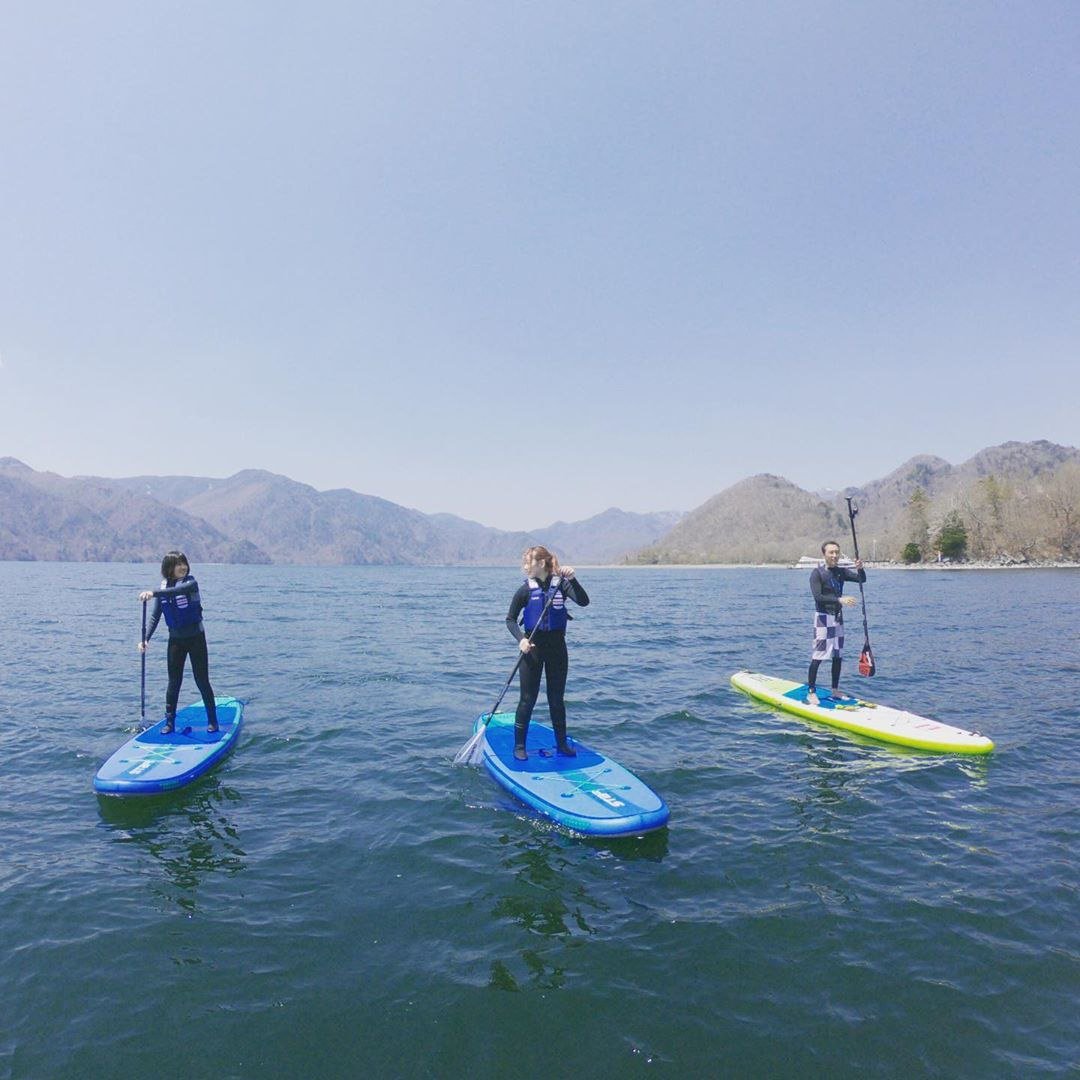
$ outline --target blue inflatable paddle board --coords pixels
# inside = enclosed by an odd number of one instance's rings
[[[664,827],[669,820],[669,808],[655,792],[627,769],[575,739],[570,740],[578,756],[571,758],[556,755],[553,729],[533,719],[527,732],[527,761],[514,759],[514,712],[495,713],[486,729],[483,745],[483,763],[493,778],[515,797],[562,826],[586,835],[610,837],[635,836]],[[474,733],[483,727],[484,715],[474,724]]]
[[[162,735],[163,719],[124,743],[99,769],[94,779],[94,789],[99,793],[117,795],[148,795],[170,791],[190,783],[211,769],[235,747],[242,724],[243,703],[233,698],[215,698],[219,731],[210,735],[206,730],[206,710],[201,702],[178,711],[173,734]]]

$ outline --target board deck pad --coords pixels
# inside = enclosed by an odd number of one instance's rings
[[[574,758],[557,755],[553,729],[533,719],[526,739],[527,761],[514,759],[514,713],[496,713],[486,727],[482,758],[490,775],[515,797],[562,826],[587,835],[604,836],[635,836],[666,826],[670,813],[664,801],[647,785],[627,769],[576,739],[569,740],[578,755]],[[483,726],[484,716],[477,718],[474,731]]]
[[[207,733],[205,706],[200,702],[177,711],[174,733],[163,735],[164,719],[131,738],[103,763],[94,779],[94,788],[98,793],[117,795],[136,795],[157,794],[175,789],[190,783],[211,769],[235,747],[243,721],[243,703],[233,698],[215,698],[219,732]]]
[[[994,750],[994,742],[985,736],[906,711],[871,702],[845,694],[837,698],[827,689],[817,687],[818,705],[807,702],[808,685],[760,674],[743,671],[731,676],[732,685],[755,698],[798,716],[893,744],[933,751],[984,755]]]

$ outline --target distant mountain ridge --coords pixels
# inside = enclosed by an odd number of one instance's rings
[[[374,496],[343,489],[324,491],[263,470],[244,470],[230,477],[146,476],[112,479],[85,476],[68,478],[36,471],[13,458],[0,459],[0,559],[156,561],[167,548],[181,545],[194,561],[344,565],[382,564],[517,565],[525,547],[546,542],[567,562],[612,562],[663,534],[679,514],[634,514],[612,509],[586,521],[515,532],[495,529],[449,514],[427,515]]]
[[[107,481],[90,478],[65,478],[53,473],[36,472],[14,458],[0,458],[0,560],[101,561],[143,561],[161,556],[161,537],[183,536],[192,560],[217,562],[270,563],[270,558],[254,544],[225,535],[205,521],[144,495],[119,488]]]
[[[913,535],[912,496],[921,500],[923,547],[948,515],[957,515],[968,527],[972,555],[1020,561],[1080,557],[1080,450],[1043,441],[1011,442],[984,449],[957,467],[933,455],[917,455],[883,478],[839,492],[809,493],[781,477],[762,473],[737,482],[690,512],[629,513],[613,508],[580,522],[558,522],[530,531],[502,531],[449,514],[424,514],[381,498],[343,489],[324,491],[264,470],[244,470],[230,477],[140,476],[117,479],[60,476],[35,470],[13,458],[0,458],[0,560],[156,561],[165,549],[181,545],[194,561],[299,564],[517,565],[524,547],[543,542],[568,563],[792,563],[816,552],[823,538],[838,539],[846,551],[849,534],[845,497],[854,498],[860,509],[859,530],[863,556],[895,561]]]
[[[1025,539],[1023,526],[1006,530],[1006,544],[1018,550],[1028,543],[1045,557],[1070,558],[1067,539],[1057,544],[1049,537],[1038,535],[1044,525],[1052,531],[1051,523],[1040,521],[1047,509],[1037,504],[1046,500],[1050,483],[1058,474],[1067,475],[1069,469],[1080,469],[1080,450],[1042,440],[1028,443],[1009,442],[982,450],[957,467],[937,457],[916,456],[882,479],[860,487],[846,489],[836,501],[837,506],[845,506],[844,497],[853,497],[860,509],[859,526],[863,536],[877,538],[878,557],[896,559],[911,533],[909,503],[917,488],[926,494],[930,503],[931,531],[948,511],[957,511],[973,530],[983,509],[978,505],[985,497],[985,483],[993,478],[999,486],[1013,493],[1013,513],[1026,515],[1031,526]]]
[[[649,514],[632,514],[613,507],[585,520],[572,523],[559,521],[534,533],[544,545],[556,551],[572,553],[572,559],[580,562],[601,563],[622,562],[639,549],[665,534],[685,516],[678,512],[657,512]]]
[[[946,515],[955,512],[970,530],[973,556],[1024,561],[1036,558],[1069,559],[1080,557],[1080,450],[1043,441],[1026,443],[1010,442],[983,450],[957,467],[933,455],[917,455],[880,480],[834,493],[811,494],[781,478],[764,474],[738,482],[688,514],[672,531],[631,558],[635,563],[794,563],[802,556],[816,554],[824,538],[837,539],[846,552],[851,545],[846,498],[851,497],[857,507],[861,555],[882,560],[899,560],[904,547],[914,536],[910,502],[917,491],[925,495],[928,534],[934,535]]]
[[[846,524],[836,508],[780,477],[768,473],[744,479],[714,496],[687,515],[659,540],[635,555],[633,561],[640,563],[759,563],[796,561],[803,552],[817,550],[822,538],[840,533]]]

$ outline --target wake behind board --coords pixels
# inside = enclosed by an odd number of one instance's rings
[[[815,706],[807,702],[808,685],[742,670],[731,677],[731,684],[754,698],[798,716],[889,743],[926,750],[968,754],[988,754],[995,748],[992,740],[976,732],[968,731],[908,712],[846,696],[834,700],[827,689],[818,688],[819,705]]]
[[[534,720],[529,725],[526,747],[529,758],[524,762],[514,759],[514,712],[495,713],[487,727],[483,744],[483,763],[493,778],[518,799],[564,827],[586,835],[610,837],[635,836],[666,826],[670,812],[662,799],[627,769],[577,740],[570,740],[578,755],[573,758],[556,756],[553,729]],[[474,733],[483,727],[483,715],[474,724]]]
[[[219,731],[210,735],[206,730],[206,710],[201,702],[178,711],[175,721],[175,731],[168,735],[162,734],[164,719],[130,739],[105,761],[94,778],[94,788],[98,793],[117,795],[146,795],[167,792],[188,784],[215,766],[235,747],[243,720],[243,703],[233,698],[215,698]]]

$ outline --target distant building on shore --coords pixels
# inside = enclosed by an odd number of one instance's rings
[[[820,556],[808,556],[803,555],[791,568],[811,570],[816,567],[824,564],[824,559]],[[845,556],[841,556],[838,562],[839,567],[853,568],[855,564],[853,560]]]

